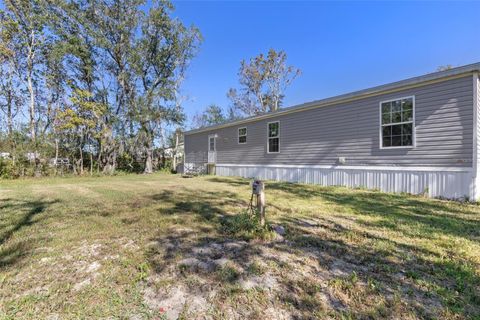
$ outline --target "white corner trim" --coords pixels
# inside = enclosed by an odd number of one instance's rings
[[[472,167],[444,167],[422,166],[356,166],[334,165],[286,165],[281,164],[277,165],[259,164],[225,164],[219,163],[215,165],[218,167],[248,167],[271,168],[295,168],[318,169],[323,169],[350,170],[364,170],[387,171],[405,171],[428,172],[436,172],[440,171],[453,172],[472,172]]]
[[[478,139],[477,121],[478,111],[478,74],[474,72],[473,77],[473,156],[472,160],[473,166],[473,174],[475,178],[477,175],[477,160],[478,156],[477,153],[478,145],[477,147]]]
[[[477,71],[473,75],[473,139],[472,170],[471,195],[473,200],[478,200],[479,196],[478,177],[478,141],[479,137],[478,136],[479,132],[478,127],[478,118],[479,107],[478,102],[479,94],[478,89],[479,91],[479,77]]]

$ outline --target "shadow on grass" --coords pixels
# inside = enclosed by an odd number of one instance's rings
[[[228,218],[224,208],[228,206],[236,208],[246,207],[248,203],[244,200],[239,198],[236,193],[225,191],[216,192],[206,191],[202,191],[194,192],[190,190],[181,189],[174,192],[169,190],[165,190],[160,193],[152,195],[151,198],[168,206],[160,211],[164,214],[194,214],[206,220],[210,221],[220,217]],[[217,220],[213,222],[220,222]]]
[[[266,187],[267,191],[272,190],[281,192],[307,201],[311,199],[321,199],[340,206],[361,215],[373,215],[380,219],[374,222],[364,223],[370,227],[385,227],[396,231],[399,226],[412,226],[414,230],[420,232],[411,235],[429,238],[436,233],[458,236],[474,241],[480,241],[480,222],[477,204],[463,203],[442,200],[426,199],[415,196],[379,192],[360,189],[354,190],[343,188],[313,186],[282,182],[267,182]],[[248,180],[241,178],[225,178],[215,177],[208,180],[235,186],[243,186],[248,185]],[[276,207],[279,211],[281,208]]]
[[[407,306],[421,318],[441,317],[438,311],[442,309],[441,304],[449,312],[457,313],[467,318],[476,318],[480,313],[480,293],[478,289],[480,285],[480,277],[477,272],[477,265],[456,257],[450,258],[442,257],[437,253],[421,247],[402,243],[366,232],[349,230],[327,219],[317,217],[313,219],[319,222],[316,226],[306,225],[303,219],[288,218],[283,220],[288,229],[288,237],[294,247],[299,249],[304,254],[312,254],[316,255],[320,264],[332,266],[339,264],[346,274],[354,274],[365,283],[377,283],[378,293],[383,297],[390,297],[394,294],[399,294],[402,300],[407,302]],[[383,306],[376,314],[385,317]],[[356,313],[355,316],[369,316]]]
[[[196,267],[189,270],[212,288],[224,288],[231,285],[240,286],[241,280],[250,277],[248,270],[252,270],[252,262],[259,259],[267,265],[276,265],[273,275],[278,286],[273,292],[277,300],[294,308],[297,317],[306,318],[321,314],[323,308],[317,295],[321,295],[337,315],[359,318],[387,318],[413,314],[419,318],[439,317],[452,312],[466,318],[473,318],[479,314],[480,296],[479,292],[480,278],[476,271],[476,266],[466,261],[439,257],[438,253],[417,246],[401,243],[369,232],[376,227],[396,229],[398,224],[411,227],[412,233],[408,237],[428,237],[432,232],[463,237],[478,242],[478,223],[473,219],[454,215],[474,214],[469,205],[360,190],[353,191],[345,189],[315,187],[281,183],[269,183],[266,188],[294,196],[304,201],[317,197],[325,202],[334,203],[347,209],[355,219],[350,219],[351,223],[363,224],[365,231],[359,232],[350,229],[337,220],[317,216],[305,218],[285,215],[281,221],[287,230],[286,241],[244,242],[222,233],[222,221],[246,208],[247,202],[239,198],[236,193],[225,191],[218,192],[196,191],[182,189],[175,192],[166,191],[153,195],[152,199],[167,204],[167,208],[161,210],[161,214],[197,217],[203,225],[188,224],[151,239],[159,245],[146,253],[153,270],[160,276],[177,269],[179,282],[189,275],[179,268],[179,260],[194,261]],[[248,182],[244,179],[209,178],[209,181],[243,187]],[[226,272],[224,267],[211,267],[216,261],[226,259],[242,272]],[[366,223],[355,215],[373,215],[385,220],[378,225]],[[317,267],[304,262],[305,257],[313,257],[324,272],[320,278]],[[226,206],[236,208],[227,213]],[[346,303],[341,297],[349,296]]]
[[[248,179],[238,178],[224,178],[216,176],[214,177],[207,178],[208,181],[218,183],[223,183],[231,185],[229,186],[240,187],[249,187],[249,181]]]
[[[51,205],[58,202],[58,200],[50,201],[43,201],[39,200],[35,201],[26,201],[10,199],[3,199],[0,208],[0,267],[3,267],[14,264],[28,249],[27,242],[21,239],[14,243],[7,245],[9,239],[13,237],[15,233],[19,232],[23,228],[25,228],[39,221],[38,215],[42,213]]]
[[[340,206],[348,212],[358,214],[356,222],[368,230],[385,228],[400,232],[409,238],[437,239],[447,236],[461,237],[477,244],[480,239],[480,220],[472,217],[479,216],[477,204],[460,203],[452,201],[425,199],[419,197],[362,190],[350,190],[342,188],[308,186],[289,183],[271,183],[268,188],[290,194],[307,200],[316,197],[327,202]],[[313,240],[315,246],[324,249],[333,248],[345,257],[353,257],[351,263],[374,264],[378,270],[372,270],[376,275],[391,271],[398,272],[404,269],[409,280],[423,281],[432,290],[441,295],[445,304],[453,310],[470,316],[479,315],[480,310],[476,306],[480,305],[480,276],[476,270],[479,266],[456,255],[457,248],[451,247],[452,258],[441,257],[438,253],[416,246],[400,243],[365,232],[359,236],[384,244],[386,248],[370,247],[357,247],[354,251],[346,250],[348,247],[335,241]],[[374,222],[363,221],[361,215],[374,216],[378,219]],[[330,230],[343,234],[340,240],[347,230],[336,227]],[[305,235],[305,228],[302,228],[300,239]],[[388,261],[382,261],[382,257],[388,257]],[[400,262],[391,264],[391,260]],[[288,223],[292,227],[292,220]]]
[[[278,191],[306,200],[317,198],[341,206],[361,215],[373,215],[381,219],[369,226],[385,227],[395,230],[400,225],[407,225],[420,232],[414,236],[429,237],[434,232],[462,237],[475,241],[480,241],[480,219],[471,218],[471,216],[478,216],[478,205],[451,201],[426,199],[415,196],[387,193],[363,190],[351,190],[343,188],[311,186],[288,183],[274,183],[267,183],[267,189]]]

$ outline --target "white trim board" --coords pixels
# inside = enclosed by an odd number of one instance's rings
[[[471,191],[475,200],[479,199],[480,195],[478,167],[478,147],[480,130],[478,128],[479,123],[478,122],[479,104],[478,106],[479,92],[479,77],[478,73],[474,73],[472,79],[473,77],[473,140],[473,144],[472,165],[473,169],[471,187]]]
[[[435,172],[439,171],[454,172],[469,172],[469,173],[473,171],[471,167],[444,167],[422,166],[360,166],[318,165],[286,165],[280,164],[276,165],[260,164],[225,164],[217,163],[216,166],[219,167],[249,167],[272,168],[299,168],[324,169],[351,170],[366,170],[389,171],[412,171],[429,172],[433,171]]]

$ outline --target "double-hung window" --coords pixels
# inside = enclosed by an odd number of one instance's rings
[[[380,143],[382,148],[389,148],[410,147],[414,147],[414,103],[414,97],[407,97],[394,100],[385,101],[380,103],[381,121],[381,139]]]
[[[279,127],[279,123],[278,121],[276,122],[272,122],[268,123],[268,135],[267,152],[270,153],[276,153],[280,152],[280,140]]]
[[[247,143],[247,128],[245,127],[238,129],[238,142],[239,144],[243,144]]]

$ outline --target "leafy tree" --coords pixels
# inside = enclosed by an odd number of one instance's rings
[[[197,114],[193,117],[192,124],[193,128],[199,128],[206,127],[225,122],[230,119],[224,114],[224,112],[222,108],[214,104],[212,104],[206,108],[203,112]]]
[[[238,74],[241,87],[239,90],[233,88],[226,94],[230,98],[235,109],[248,116],[256,115],[277,110],[281,107],[285,90],[302,71],[294,66],[288,66],[286,62],[287,56],[284,51],[276,51],[271,48],[266,55],[261,54],[253,58],[248,61],[242,60],[240,69]]]
[[[154,142],[163,125],[170,123],[182,123],[185,117],[176,107],[168,102],[175,99],[177,78],[184,75],[174,72],[185,68],[179,67],[187,65],[194,55],[200,40],[199,31],[195,28],[186,28],[181,22],[170,18],[169,11],[173,8],[169,3],[159,2],[152,7],[142,24],[141,35],[135,45],[133,65],[138,86],[134,103],[135,111],[135,119],[139,122],[141,138],[146,152],[145,163],[145,173],[151,173],[153,169],[153,154]]]
[[[201,41],[200,32],[194,27],[186,27],[179,20],[172,17],[173,7],[169,1],[154,1],[148,11],[144,11],[145,0],[57,0],[53,1],[37,0],[5,0],[4,11],[0,10],[0,108],[2,119],[7,125],[7,135],[0,134],[0,145],[4,150],[9,138],[19,155],[38,150],[42,152],[42,166],[46,157],[68,156],[73,160],[77,173],[82,173],[85,153],[90,154],[90,171],[94,162],[105,174],[113,173],[117,166],[118,156],[137,164],[143,163],[146,173],[154,171],[153,151],[159,149],[166,137],[164,133],[172,129],[180,130],[185,118],[182,107],[184,99],[181,92],[181,86],[189,65]]]
[[[14,136],[14,120],[20,109],[23,102],[23,94],[17,73],[16,73],[18,61],[14,50],[13,39],[14,35],[10,33],[11,29],[4,24],[0,24],[0,105],[0,109],[5,115],[6,120],[7,136],[9,143],[9,149],[13,159],[13,164],[15,164],[16,152],[16,146]]]
[[[103,126],[101,140],[101,145],[98,156],[104,173],[114,173],[116,166],[116,156],[122,152],[120,148],[129,148],[125,129],[130,127],[130,136],[135,134],[133,109],[135,92],[135,86],[131,64],[136,34],[143,14],[139,7],[145,3],[141,0],[95,1],[78,0],[68,7],[68,16],[76,16],[75,23],[72,27],[79,36],[69,39],[73,49],[77,50],[72,57],[80,68],[84,84],[89,84],[85,88],[91,92],[95,92],[94,97],[107,106],[107,111],[101,121]]]
[[[93,170],[93,147],[100,132],[98,125],[99,121],[105,113],[106,109],[105,105],[91,101],[92,95],[89,91],[78,89],[73,89],[73,95],[71,99],[71,106],[67,107],[63,110],[58,111],[56,118],[56,125],[58,132],[62,133],[65,144],[69,145],[72,156],[80,174],[83,174],[84,166],[84,150],[87,146],[90,156],[91,174]]]
[[[47,40],[44,31],[48,17],[45,12],[45,1],[35,0],[5,0],[6,11],[2,12],[2,25],[6,32],[12,36],[15,47],[14,51],[18,59],[17,71],[25,80],[29,95],[29,103],[28,103],[30,127],[30,137],[35,147],[36,145],[36,131],[37,103],[36,98],[40,90],[42,71],[41,67],[43,59],[41,55],[43,47]]]

